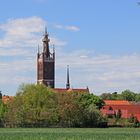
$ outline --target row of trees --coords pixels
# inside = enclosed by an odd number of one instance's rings
[[[139,93],[135,93],[135,92],[128,90],[123,91],[122,93],[118,94],[117,92],[111,93],[105,93],[101,94],[101,96],[100,97],[104,100],[124,100],[131,101],[140,102],[140,94]]]
[[[36,85],[31,84],[31,85],[21,85],[16,95],[13,100],[9,101],[6,105],[1,102],[0,109],[0,120],[1,126],[6,127],[105,127],[107,124],[106,120],[101,114],[99,110],[104,104],[103,100],[99,97],[92,94],[86,93],[75,93],[71,92],[65,93],[57,93],[43,85]]]

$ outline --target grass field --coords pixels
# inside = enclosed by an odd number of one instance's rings
[[[29,129],[31,128],[24,129],[20,128],[14,129],[13,128],[9,129],[5,128],[6,129],[1,128],[3,129],[0,129],[0,140],[140,140],[140,129],[130,128],[108,128],[104,129],[88,128],[73,128],[75,129],[69,128],[52,128],[48,129],[44,128],[37,128]]]

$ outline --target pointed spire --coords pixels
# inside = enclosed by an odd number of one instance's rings
[[[47,35],[47,26],[45,26],[45,35]]]
[[[67,78],[66,89],[70,89],[70,85],[69,78],[69,65],[67,65]]]
[[[40,53],[39,44],[38,46],[38,55]]]
[[[47,27],[45,27],[45,32],[43,40],[42,38],[43,44],[43,52],[46,56],[48,59],[50,56],[49,43],[50,39],[48,38]]]
[[[87,92],[89,92],[89,87],[87,86],[86,90],[87,88]]]

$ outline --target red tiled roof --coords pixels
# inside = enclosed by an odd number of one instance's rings
[[[3,96],[2,97],[2,102],[5,104],[9,101],[13,99],[15,97],[13,96],[9,96],[5,95]]]
[[[107,105],[131,105],[133,103],[128,102],[130,101],[122,100],[104,100],[106,106]]]
[[[136,104],[128,101],[122,100],[104,100],[105,104],[106,105],[102,107],[101,111],[104,115],[111,114],[109,115],[117,114],[115,113],[119,111],[117,110],[121,110],[122,116],[122,118],[130,118],[130,117],[132,114],[137,117],[137,118],[140,122],[140,104]]]

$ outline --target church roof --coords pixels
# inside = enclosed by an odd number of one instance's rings
[[[78,89],[80,88],[76,89],[70,88],[71,89],[61,88],[56,88],[53,90],[60,93],[63,92],[61,93],[68,92],[77,92],[86,93],[84,92],[89,93],[89,89],[88,88],[82,89]]]

